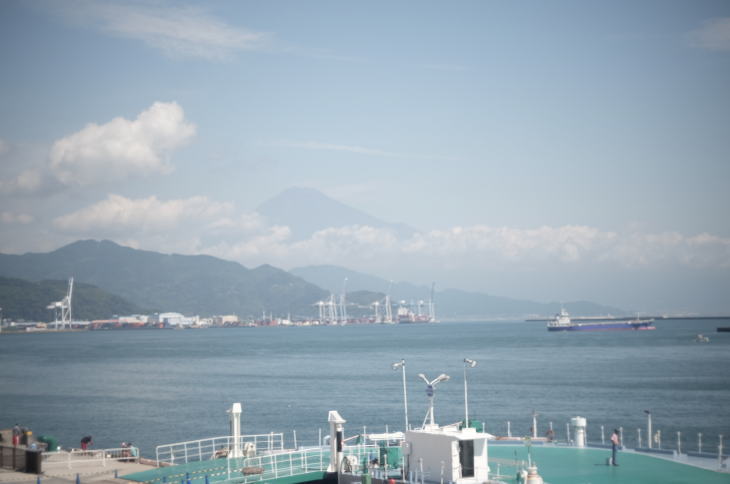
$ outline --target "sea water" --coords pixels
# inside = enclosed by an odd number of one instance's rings
[[[512,436],[529,434],[534,410],[538,413],[538,433],[543,436],[552,422],[557,439],[565,440],[567,422],[576,415],[588,418],[588,441],[600,441],[602,424],[607,439],[613,428],[623,427],[626,444],[634,445],[639,427],[646,446],[646,409],[652,412],[654,430],[662,431],[662,447],[674,448],[680,430],[683,449],[697,449],[698,432],[702,432],[703,450],[717,451],[718,434],[730,435],[730,333],[715,333],[715,328],[729,321],[656,321],[656,331],[548,332],[542,322],[475,322],[401,325],[352,325],[340,327],[237,328],[175,331],[152,330],[0,335],[0,429],[19,424],[39,435],[54,435],[64,447],[78,447],[82,435],[93,435],[95,448],[116,447],[124,440],[140,447],[143,455],[153,457],[156,445],[230,434],[226,412],[233,402],[243,403],[242,430],[248,434],[283,432],[289,446],[296,430],[298,444],[313,444],[327,432],[327,411],[336,409],[346,420],[346,435],[404,429],[402,373],[390,365],[405,358],[409,420],[410,426],[421,426],[429,404],[419,372],[432,379],[444,372],[452,377],[435,388],[435,417],[438,424],[450,424],[464,419],[464,357],[477,360],[478,366],[466,369],[470,418],[484,422],[488,432],[505,436],[509,420]],[[695,343],[698,332],[710,336],[710,343]]]

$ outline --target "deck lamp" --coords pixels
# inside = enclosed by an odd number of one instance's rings
[[[404,359],[391,365],[394,371],[400,368],[402,371],[402,378],[404,401],[404,414],[405,422],[404,433],[409,429],[408,416],[407,391],[405,373],[405,369],[406,363]]]
[[[473,368],[477,365],[476,361],[468,358],[464,358],[463,363],[464,361],[464,389],[465,411],[465,427],[469,427],[468,397],[467,382],[467,368]]]
[[[436,378],[430,381],[428,379],[423,373],[417,375],[427,384],[426,393],[429,398],[429,408],[428,413],[424,422],[424,426],[426,419],[430,419],[430,425],[435,427],[433,402],[434,400],[434,386],[441,382],[449,380],[451,378],[449,376],[443,373]]]

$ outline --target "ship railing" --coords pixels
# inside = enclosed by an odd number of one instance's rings
[[[155,450],[157,465],[176,465],[227,457],[234,447],[235,439],[231,436],[222,436],[157,446]],[[265,434],[244,435],[239,437],[238,448],[247,452],[254,451],[258,453],[263,452],[269,453],[282,451],[284,447],[284,437],[282,433],[269,433]]]
[[[728,455],[724,434],[710,435],[701,433],[684,432],[674,429],[667,431],[655,425],[651,439],[651,444],[647,439],[645,428],[640,427],[632,430],[619,428],[622,447],[640,452],[673,456],[677,459],[682,459],[687,456],[716,460],[718,469],[728,469]],[[614,426],[594,425],[586,427],[586,445],[590,447],[605,448],[611,448],[610,435]],[[565,428],[558,434],[554,431],[552,440],[541,438],[539,442],[532,443],[548,443],[571,446],[575,445],[573,431],[570,422],[566,422]],[[513,432],[511,421],[507,421],[505,427],[508,439],[517,439],[523,429],[519,429]],[[553,428],[553,422],[549,422],[549,428]],[[530,426],[529,433],[533,432]]]
[[[286,451],[251,457],[232,458],[227,460],[228,465],[225,483],[232,484],[245,484],[287,477],[316,472],[326,472],[330,462],[330,450],[328,446],[303,448],[298,450]],[[363,467],[374,456],[378,456],[379,446],[358,444],[353,446],[344,446],[343,451],[342,472],[351,473],[361,473],[365,471]]]
[[[42,453],[42,465],[44,470],[51,470],[55,468],[66,468],[70,469],[74,468],[99,465],[106,466],[108,462],[136,462],[139,458],[139,450],[135,447],[126,447],[122,448],[94,449],[81,450],[81,449],[64,450]]]

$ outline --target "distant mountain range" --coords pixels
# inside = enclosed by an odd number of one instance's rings
[[[317,314],[316,302],[342,293],[345,277],[348,301],[353,307],[349,314],[365,315],[369,313],[371,303],[389,293],[394,302],[401,300],[408,302],[428,301],[432,288],[403,282],[391,283],[384,279],[334,266],[314,266],[298,268],[289,272],[267,265],[249,269],[238,263],[202,255],[170,255],[124,247],[109,241],[84,240],[73,243],[51,252],[16,255],[0,254],[0,276],[24,280],[5,282],[5,293],[0,292],[0,301],[7,317],[11,315],[9,309],[27,319],[50,319],[46,305],[63,297],[67,278],[73,276],[78,284],[74,308],[78,317],[105,318],[115,314],[127,314],[141,311],[150,312],[175,311],[190,315],[236,314],[244,318],[258,318],[265,312],[276,316],[311,317]],[[560,309],[560,302],[542,303],[451,289],[437,290],[434,296],[439,319],[517,318],[552,315]],[[580,300],[563,304],[572,314],[585,316],[615,314],[626,314],[622,310]]]
[[[256,211],[265,217],[270,224],[288,226],[294,239],[298,240],[307,238],[317,231],[325,229],[356,225],[393,230],[398,236],[407,237],[414,233],[415,229],[403,224],[385,222],[371,215],[337,201],[312,188],[292,187],[259,205]]]
[[[65,280],[72,275],[79,282],[91,284],[123,298],[140,307],[155,311],[175,311],[191,315],[237,314],[242,317],[260,317],[263,311],[284,317],[288,314],[309,316],[316,313],[313,303],[328,296],[324,290],[285,271],[266,265],[249,270],[240,264],[208,256],[170,255],[124,247],[109,241],[86,240],[73,243],[49,253],[30,253],[22,255],[0,254],[0,276],[18,278],[32,281],[51,280]]]
[[[434,297],[438,317],[452,319],[477,319],[489,317],[520,318],[528,316],[547,316],[557,313],[561,306],[560,302],[543,303],[531,301],[493,296],[481,293],[463,291],[454,289],[436,290]],[[348,291],[370,291],[384,293],[389,292],[393,301],[404,300],[408,302],[430,299],[431,287],[420,286],[405,282],[392,283],[384,279],[360,273],[340,267],[324,265],[325,266],[310,266],[292,269],[291,273],[334,293],[341,293],[345,277]],[[571,314],[584,316],[621,315],[626,314],[623,310],[586,301],[574,301],[561,303]]]
[[[0,306],[2,310],[2,317],[14,320],[37,321],[45,322],[53,319],[53,314],[47,307],[51,302],[59,301],[66,295],[68,284],[67,280],[31,282],[19,279],[0,277]],[[139,307],[117,296],[91,285],[82,283],[75,283],[73,294],[73,319],[82,320],[106,319],[116,315],[126,315],[144,312]]]

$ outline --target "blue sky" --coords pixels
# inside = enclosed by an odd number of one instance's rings
[[[208,253],[253,266],[265,262],[286,268],[330,262],[385,277],[540,300],[591,299],[636,310],[730,312],[730,88],[730,5],[726,1],[562,2],[215,2],[0,2],[0,252],[46,251],[80,238],[108,238],[137,247],[165,252]],[[289,238],[286,227],[273,227],[254,211],[258,204],[291,186],[308,186],[387,221],[407,223],[421,232],[407,239],[366,227],[332,228],[301,242]]]

